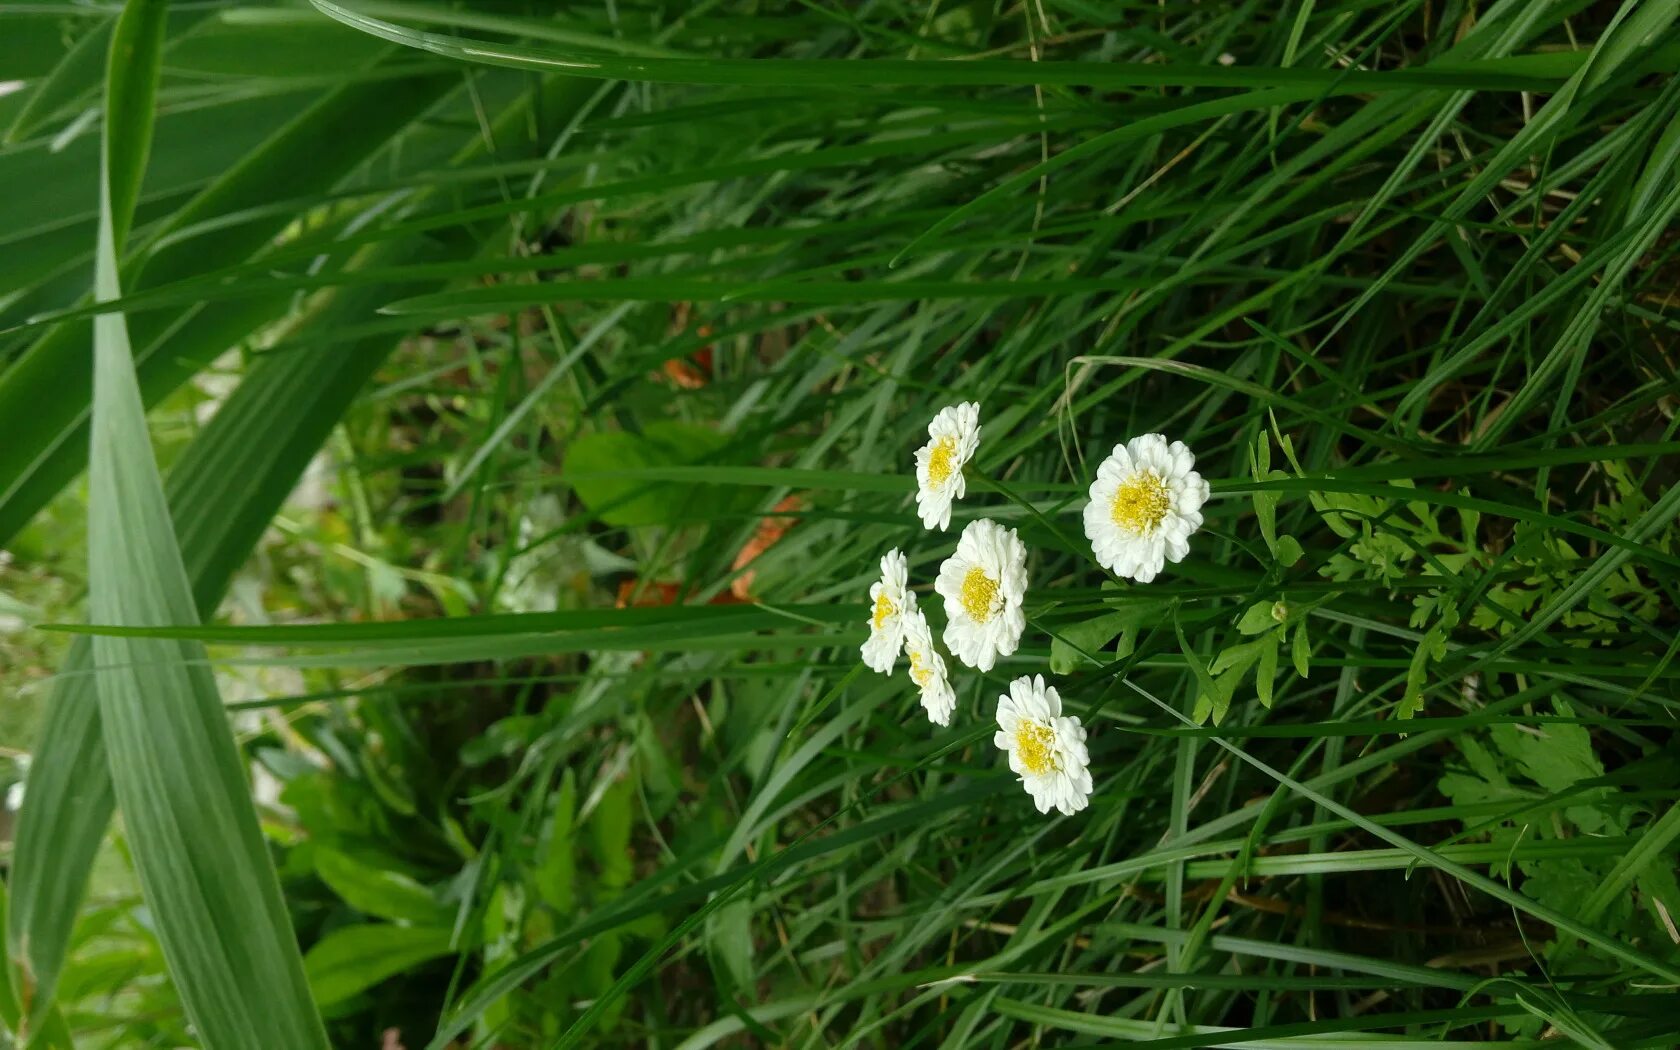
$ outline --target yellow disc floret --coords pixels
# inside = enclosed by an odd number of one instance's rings
[[[1022,719],[1017,725],[1015,736],[1017,752],[1024,768],[1034,775],[1043,775],[1061,767],[1053,750],[1055,735],[1050,726],[1035,721]]]
[[[953,461],[956,454],[956,440],[951,437],[942,437],[935,442],[929,455],[927,468],[929,484],[934,487],[941,487],[954,473]]]
[[[1117,526],[1138,535],[1150,534],[1159,527],[1166,517],[1171,505],[1167,487],[1160,475],[1150,469],[1138,472],[1117,487],[1111,509],[1112,522]]]
[[[999,582],[991,578],[979,566],[969,568],[961,584],[960,599],[962,607],[976,623],[983,624],[989,621],[995,613],[999,592]]]
[[[910,676],[917,685],[924,688],[928,685],[932,674],[932,669],[923,661],[921,652],[915,649],[908,650],[910,665]]]
[[[883,630],[887,619],[897,611],[896,607],[884,592],[877,596],[875,601],[872,619],[873,625],[876,631]]]

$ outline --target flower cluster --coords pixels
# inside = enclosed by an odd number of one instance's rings
[[[1096,562],[1112,574],[1145,584],[1188,554],[1190,536],[1200,528],[1209,486],[1194,469],[1195,458],[1183,443],[1150,433],[1117,445],[1099,467],[1082,514]],[[1027,550],[1015,531],[985,517],[967,523],[952,554],[942,562],[933,586],[945,611],[944,646],[961,664],[985,673],[1016,652],[1026,624]],[[1093,788],[1085,730],[1077,717],[1063,714],[1060,694],[1039,675],[1015,678],[997,702],[995,742],[1041,813],[1054,808],[1068,816],[1087,807]],[[930,721],[947,727],[957,705],[946,662],[910,585],[907,555],[895,548],[881,559],[881,579],[870,588],[869,634],[861,649],[867,667],[890,675],[901,651]],[[918,515],[925,529],[948,530],[954,504],[967,495],[966,470],[981,444],[980,409],[974,402],[941,409],[928,427],[928,443],[915,453]]]

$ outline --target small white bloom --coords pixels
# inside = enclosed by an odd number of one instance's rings
[[[13,759],[18,779],[7,788],[4,800],[5,809],[14,813],[20,811],[25,798],[27,779],[33,761],[29,753],[17,753]]]
[[[882,578],[870,587],[871,612],[869,618],[869,636],[861,647],[864,663],[873,670],[890,675],[904,640],[904,615],[912,600],[907,585],[907,559],[901,551],[894,549],[881,558]]]
[[[940,726],[948,726],[956,703],[955,693],[950,684],[944,660],[935,647],[931,631],[924,614],[916,606],[912,597],[911,607],[904,617],[904,651],[909,662],[910,677],[919,688],[921,703],[931,721]]]
[[[1047,813],[1053,806],[1066,816],[1086,808],[1093,789],[1085,731],[1077,717],[1063,715],[1059,694],[1053,686],[1046,686],[1042,676],[1024,676],[1011,681],[1009,694],[1000,696],[997,717],[1000,729],[994,736],[994,745],[1007,752],[1011,770],[1016,773],[1041,813]]]
[[[1179,562],[1188,554],[1190,537],[1204,523],[1200,509],[1209,496],[1209,486],[1194,469],[1195,457],[1181,441],[1168,442],[1161,434],[1147,434],[1116,446],[1099,468],[1084,511],[1084,527],[1099,564],[1115,574],[1144,584],[1153,580],[1167,561]]]
[[[930,442],[916,452],[917,499],[918,513],[925,528],[945,531],[949,526],[952,504],[966,494],[965,467],[976,451],[980,439],[979,404],[967,402],[941,409],[928,427]]]
[[[999,655],[1008,656],[1016,650],[1025,625],[1023,602],[1027,587],[1026,550],[1014,530],[987,519],[972,521],[963,531],[954,554],[942,564],[934,589],[943,597],[948,622],[942,637],[947,647],[964,664],[989,672]]]

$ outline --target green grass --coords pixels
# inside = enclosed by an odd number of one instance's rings
[[[0,612],[31,624],[0,636],[7,744],[34,757],[9,859],[2,1021],[27,1046],[372,1046],[394,1028],[405,1046],[1270,1046],[1673,1045],[1680,1036],[1680,763],[1674,759],[1680,616],[1676,286],[1680,283],[1680,7],[1671,2],[895,3],[345,4],[96,8],[53,1],[0,8],[0,74],[26,83],[0,103],[0,376]],[[907,678],[872,675],[857,658],[880,554],[902,547],[923,602],[963,523],[983,516],[1015,526],[1030,550],[1026,635],[987,675],[952,664],[959,705],[950,729],[929,725]],[[1079,521],[1094,469],[1115,443],[1154,431],[1188,443],[1214,492],[1188,558],[1142,586],[1097,567]],[[1040,816],[991,743],[997,696],[1020,674],[1046,674],[1089,729],[1096,793],[1077,816]],[[950,533],[926,533],[915,518],[911,457],[940,406],[978,400],[985,434]]]

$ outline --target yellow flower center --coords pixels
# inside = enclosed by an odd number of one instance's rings
[[[991,578],[980,568],[976,566],[968,570],[961,584],[960,601],[963,608],[976,623],[984,624],[992,618],[999,603],[999,583]]]
[[[954,473],[954,458],[956,454],[956,440],[950,437],[942,437],[935,442],[928,460],[928,476],[930,484],[936,488],[942,486]]]
[[[873,611],[872,622],[875,630],[882,630],[888,617],[894,614],[897,610],[885,593],[881,593],[876,598]]]
[[[1114,524],[1134,534],[1147,535],[1159,527],[1170,509],[1170,499],[1167,487],[1160,475],[1150,469],[1135,474],[1117,488],[1111,509],[1111,517]]]
[[[1023,766],[1033,775],[1041,775],[1060,768],[1060,764],[1053,750],[1055,735],[1050,726],[1035,721],[1021,720],[1015,732],[1016,747]]]
[[[932,668],[923,662],[921,651],[909,649],[910,673],[911,678],[919,687],[926,688],[932,677]]]

